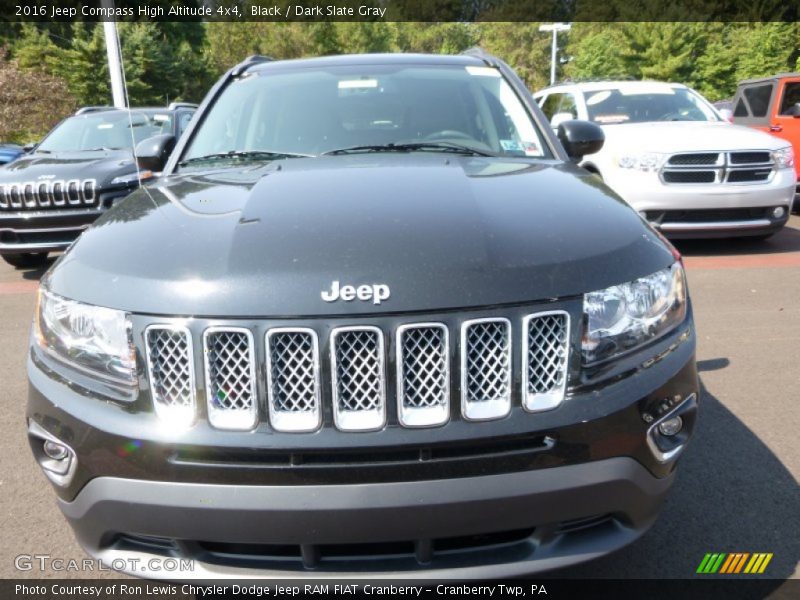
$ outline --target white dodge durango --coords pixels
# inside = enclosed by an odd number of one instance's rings
[[[534,96],[555,130],[566,119],[590,120],[603,128],[607,139],[601,151],[584,157],[581,165],[599,176],[647,220],[670,238],[756,236],[766,239],[787,223],[795,191],[796,180],[792,147],[785,141],[762,132],[729,123],[700,94],[681,84],[641,81],[604,81],[562,84],[538,91]]]

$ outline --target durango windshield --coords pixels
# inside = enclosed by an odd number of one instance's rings
[[[586,94],[586,105],[590,120],[601,125],[663,121],[719,121],[719,118],[709,103],[698,94],[688,89],[655,84],[651,86],[640,86],[592,91]]]
[[[468,66],[387,66],[359,65],[250,73],[229,85],[207,115],[183,156],[181,166],[205,160],[283,158],[300,155],[315,156],[325,153],[369,151],[445,151],[504,156],[544,157],[547,151],[533,122],[521,101],[495,68]]]
[[[172,116],[164,113],[136,111],[130,114],[123,110],[108,110],[70,117],[64,121],[50,133],[36,149],[37,152],[75,152],[97,150],[113,150],[132,149],[133,145],[147,138],[164,133],[172,133]]]

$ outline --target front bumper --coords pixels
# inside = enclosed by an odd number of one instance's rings
[[[22,212],[18,213],[0,214],[0,253],[5,254],[49,252],[63,250],[78,238],[83,231],[87,228],[104,212],[101,208],[71,210]]]
[[[651,526],[675,475],[657,479],[634,459],[624,457],[537,471],[456,479],[334,486],[236,486],[146,481],[105,477],[92,480],[72,502],[58,502],[82,546],[90,554],[133,575],[157,578],[176,575],[148,569],[153,557],[193,559],[193,567],[180,573],[180,578],[259,577],[291,578],[360,575],[380,577],[463,578],[479,579],[522,574],[571,565],[608,553],[635,540]]]
[[[660,181],[657,174],[628,171],[606,177],[605,181],[638,212],[645,214],[648,221],[670,238],[754,236],[768,235],[782,228],[788,220],[795,194],[796,182],[794,170],[784,169],[775,172],[774,177],[766,184],[665,184]],[[780,207],[784,209],[781,216],[775,217],[772,211]]]

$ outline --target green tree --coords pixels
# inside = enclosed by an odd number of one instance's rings
[[[796,63],[798,52],[797,23],[769,22],[771,23],[754,23],[748,26],[746,34],[742,39],[736,71],[736,78],[741,79],[763,76],[791,70]]]
[[[603,24],[582,22],[573,24],[565,49],[565,54],[569,57],[569,61],[564,68],[564,72],[567,77],[572,79],[619,78],[626,74],[626,66],[623,54],[623,48],[626,42],[625,36],[617,24]]]

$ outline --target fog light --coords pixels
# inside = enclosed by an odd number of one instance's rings
[[[666,437],[671,437],[680,432],[683,426],[683,420],[679,415],[661,422],[658,426],[659,432]]]
[[[63,460],[69,456],[69,451],[67,447],[62,444],[50,440],[46,440],[43,445],[43,452],[50,458],[57,461]]]
[[[784,207],[777,207],[773,209],[772,214],[773,218],[778,219],[783,218],[786,213],[786,211]]]

